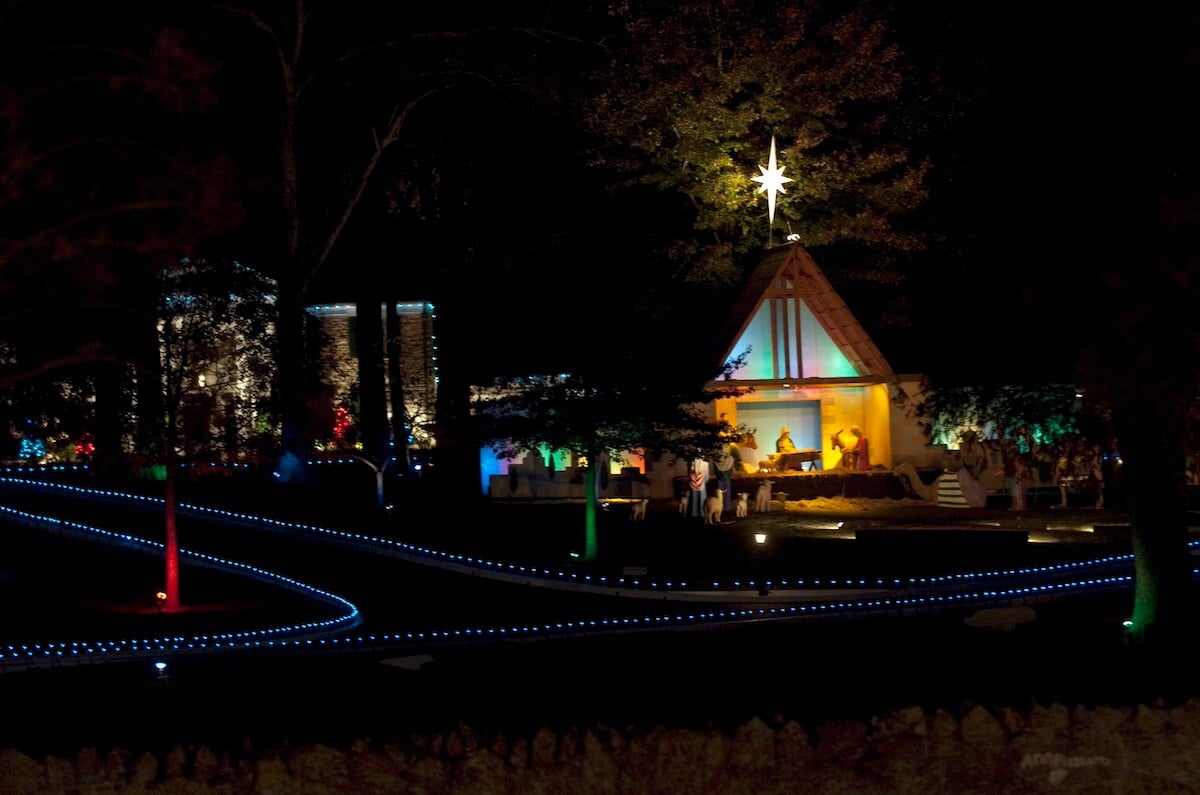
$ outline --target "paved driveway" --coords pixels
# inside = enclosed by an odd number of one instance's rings
[[[0,746],[70,752],[78,747],[168,749],[173,742],[235,747],[247,736],[262,744],[320,740],[334,744],[368,736],[387,739],[463,722],[496,729],[590,724],[739,725],[753,715],[814,721],[836,717],[862,717],[909,705],[954,709],[965,703],[1123,702],[1146,698],[1159,679],[1136,676],[1121,643],[1120,621],[1129,598],[1114,593],[1096,600],[1039,606],[1036,620],[1000,632],[968,626],[971,610],[815,624],[767,622],[709,632],[677,632],[441,648],[418,672],[380,664],[385,655],[256,656],[177,661],[169,681],[158,680],[145,664],[0,675],[9,720]],[[605,566],[703,565],[752,566],[761,562],[751,537],[756,528],[767,532],[779,561],[827,572],[835,560],[863,566],[866,547],[849,536],[853,528],[927,529],[948,510],[911,505],[782,510],[708,528],[659,506],[640,524],[613,510],[601,515],[600,546]],[[410,541],[570,564],[583,532],[581,507],[524,505],[453,511],[434,506],[387,517],[353,516],[355,528]],[[455,579],[432,579],[406,591],[394,565],[360,562],[315,546],[307,556],[275,540],[234,533],[220,543],[240,543],[265,560],[293,561],[297,573],[371,594],[372,610],[391,601],[403,609],[459,609],[476,618],[504,609],[503,601],[454,587]],[[1021,545],[1032,554],[1127,545],[1118,530],[1108,539],[1067,526],[1069,511],[1027,514],[967,509],[937,529],[1058,533],[1061,542]],[[884,545],[873,559],[901,568],[932,563],[927,556],[898,556]],[[105,562],[109,577],[93,580],[90,589],[128,581],[117,563]],[[36,599],[36,593],[7,597],[22,607]],[[562,609],[564,595],[535,594]]]

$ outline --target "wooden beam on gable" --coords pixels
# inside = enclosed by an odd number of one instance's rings
[[[804,303],[848,360],[864,378],[888,378],[895,374],[881,352],[807,251],[798,243],[766,251],[759,264],[747,279],[720,332],[725,360],[736,352],[732,349],[745,332],[759,307],[765,300],[791,298]]]
[[[829,281],[804,248],[796,244],[784,266],[791,269],[796,297],[805,303],[846,357],[862,375],[881,376],[895,375],[886,359]]]

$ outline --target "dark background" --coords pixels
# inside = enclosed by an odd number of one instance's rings
[[[1114,331],[1105,316],[1112,304],[1101,275],[1112,268],[1134,284],[1156,258],[1155,225],[1162,218],[1158,203],[1163,196],[1195,194],[1195,132],[1187,117],[1196,89],[1197,17],[1194,11],[1156,2],[1118,13],[1072,3],[897,4],[902,34],[911,41],[910,54],[938,72],[931,90],[946,92],[940,107],[953,119],[931,148],[935,161],[931,228],[942,238],[914,275],[922,299],[923,356],[913,358],[914,367],[949,377],[1052,377],[1073,371],[1077,343],[1095,341]]]
[[[839,280],[834,258],[813,252],[899,372],[928,372],[952,378],[1062,376],[1073,367],[1072,340],[1101,338],[1112,299],[1098,285],[1101,273],[1114,268],[1135,282],[1149,260],[1159,196],[1195,193],[1196,140],[1189,118],[1196,93],[1197,12],[1180,4],[1149,3],[1120,14],[1082,5],[1021,3],[884,3],[911,66],[915,92],[904,109],[913,153],[931,158],[930,201],[917,218],[930,247],[907,264],[907,282],[863,291]],[[513,325],[531,341],[488,355],[513,360],[572,355],[572,334],[539,333],[537,325],[560,329],[564,317],[579,318],[578,328],[604,326],[613,348],[654,346],[653,319],[626,339],[612,318],[628,307],[629,280],[596,278],[610,262],[624,260],[630,274],[647,272],[636,259],[650,227],[665,220],[661,203],[612,205],[587,178],[580,150],[560,113],[531,111],[510,93],[484,104],[438,109],[442,122],[420,132],[424,141],[470,157],[477,176],[471,200],[487,207],[481,229],[472,229],[447,206],[436,224],[399,223],[378,193],[364,201],[316,286],[313,300],[352,300],[357,279],[403,291],[402,300],[441,299],[446,290],[470,292],[469,313],[478,331]],[[245,223],[198,247],[198,252],[224,252],[269,273],[279,221],[271,205],[276,154],[270,138],[276,104],[269,85],[274,67],[251,32],[201,2],[88,4],[68,1],[5,4],[9,44],[45,44],[40,60],[10,59],[3,78],[18,92],[38,84],[29,73],[80,56],[71,47],[107,27],[112,43],[127,43],[152,22],[180,25],[219,67],[213,81],[221,102],[204,122],[177,130],[193,152],[227,152],[237,160],[243,190]],[[394,30],[435,30],[462,25],[554,25],[586,41],[609,24],[600,6],[506,4],[481,19],[452,4],[412,7],[350,2],[328,7],[316,6],[306,40],[316,61],[353,36],[381,42]],[[339,138],[337,110],[305,145],[321,159],[335,181],[353,175],[361,141]],[[344,109],[404,71],[382,70],[339,87]],[[912,307],[907,327],[881,320],[889,291],[903,291]],[[73,118],[84,135],[116,124],[102,103]],[[246,3],[270,21],[285,17],[286,3]],[[471,271],[457,266],[475,234],[481,259]],[[426,156],[407,143],[395,155],[416,162]],[[689,316],[663,312],[661,322],[677,328]],[[570,81],[554,75],[569,105]],[[323,195],[318,188],[305,202],[319,206]],[[680,289],[676,298],[686,309],[692,297]],[[0,236],[19,239],[19,226]]]

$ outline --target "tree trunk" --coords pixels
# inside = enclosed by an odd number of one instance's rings
[[[95,440],[95,452],[92,463],[93,470],[101,474],[107,474],[113,471],[121,461],[123,429],[122,424],[122,414],[126,407],[124,388],[124,368],[101,364],[95,368],[95,406],[92,429]]]
[[[1114,412],[1122,461],[1123,488],[1131,520],[1135,561],[1133,613],[1128,635],[1132,645],[1147,654],[1156,676],[1165,685],[1183,672],[1174,666],[1188,659],[1187,644],[1194,618],[1189,607],[1191,567],[1187,544],[1187,510],[1183,454],[1176,438],[1168,432],[1161,415],[1149,402],[1122,407]]]
[[[381,305],[377,300],[359,300],[356,305],[357,335],[357,356],[359,383],[359,436],[364,456],[371,460],[381,471],[388,457],[385,386],[383,368]]]
[[[164,402],[168,408],[161,444],[165,486],[164,505],[165,540],[164,544],[165,556],[165,577],[164,590],[165,598],[159,606],[164,611],[178,610],[181,606],[179,578],[179,553],[177,535],[177,512],[176,473],[179,463],[176,450],[178,442],[178,402],[168,399]]]
[[[310,447],[307,431],[305,360],[305,322],[304,307],[308,284],[301,252],[301,227],[296,149],[298,96],[295,73],[299,52],[299,38],[289,52],[279,51],[281,68],[279,138],[280,193],[279,198],[283,219],[283,236],[276,279],[278,287],[277,354],[278,393],[275,397],[281,434],[282,455],[304,467]],[[298,37],[302,28],[302,7],[298,5],[293,34]]]
[[[443,301],[439,304],[439,362],[443,364],[438,389],[434,432],[436,444],[434,482],[440,493],[457,500],[472,498],[481,499],[486,492],[481,480],[480,457],[482,446],[473,430],[471,407],[470,372],[464,365],[470,340],[463,338],[471,333],[472,324],[460,322],[457,316],[461,310],[451,301]]]
[[[301,297],[292,278],[281,277],[279,281],[278,312],[276,335],[278,348],[276,404],[278,408],[283,450],[291,453],[303,461],[309,449],[307,434],[304,364],[304,310]]]
[[[149,458],[155,458],[161,449],[165,435],[166,407],[162,363],[160,357],[159,341],[156,323],[150,323],[140,329],[141,338],[135,342],[132,348],[136,363],[137,423],[135,442],[136,452]]]
[[[588,467],[585,474],[584,484],[585,492],[585,543],[582,559],[586,561],[595,561],[598,557],[598,484],[598,461],[596,456],[589,452],[588,457]]]
[[[180,593],[179,570],[179,552],[176,521],[177,513],[176,479],[174,461],[169,461],[166,468],[165,489],[165,599],[159,607],[164,611],[178,611],[182,606]]]

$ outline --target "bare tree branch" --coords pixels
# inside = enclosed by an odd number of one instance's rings
[[[319,255],[305,270],[301,284],[301,290],[305,291],[316,273],[323,265],[346,226],[354,210],[360,201],[384,153],[397,139],[407,119],[408,115],[418,104],[443,89],[431,89],[411,100],[402,108],[393,111],[385,133],[381,139],[375,132],[375,147],[370,157],[364,165],[354,189],[347,201],[337,221],[331,230]]]
[[[96,363],[106,363],[124,366],[130,363],[127,357],[111,353],[102,342],[94,341],[83,345],[75,351],[58,357],[40,360],[26,368],[10,372],[0,372],[0,391],[5,391],[55,371],[83,364]]]
[[[57,224],[40,229],[13,243],[6,249],[0,252],[0,270],[8,265],[15,256],[45,243],[70,229],[92,221],[105,220],[121,214],[171,208],[181,208],[185,206],[182,202],[163,200],[149,200],[115,205],[102,209],[78,214]]]

